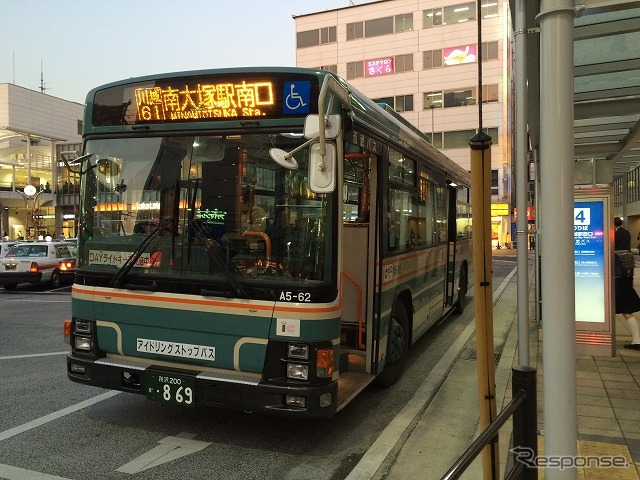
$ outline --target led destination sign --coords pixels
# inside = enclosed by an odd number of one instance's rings
[[[266,81],[248,83],[243,80],[241,84],[227,83],[211,83],[207,84],[199,83],[191,88],[188,84],[179,88],[169,85],[165,87],[154,86],[149,88],[143,87],[134,90],[138,121],[159,121],[192,120],[237,117],[257,117],[264,116],[273,109],[275,103],[273,82]]]
[[[202,75],[168,78],[117,85],[96,91],[93,101],[92,125],[99,126],[130,125],[152,123],[169,123],[251,119],[287,118],[316,113],[319,92],[318,79],[311,75],[299,74],[246,72],[213,75]]]

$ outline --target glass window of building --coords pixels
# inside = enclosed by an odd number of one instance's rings
[[[393,34],[394,32],[394,17],[386,17],[382,18],[369,20],[365,22],[365,38],[373,37],[382,35]]]
[[[483,19],[498,17],[498,2],[495,0],[481,0],[481,14]]]
[[[438,26],[442,25],[442,8],[437,8],[433,9],[423,10],[423,28],[431,28],[435,26]]]
[[[498,102],[498,84],[493,84],[491,85],[483,85],[482,90],[482,103],[491,103]]]
[[[476,19],[476,2],[470,2],[449,6],[445,6],[443,10],[443,24],[447,25],[469,21]]]
[[[335,65],[329,65],[319,66],[318,68],[322,70],[326,70],[337,74],[337,65],[333,64]]]
[[[363,22],[353,22],[355,23],[350,23],[346,25],[347,33],[347,40],[352,40],[362,38],[364,37],[364,33]]]
[[[398,112],[402,112],[413,111],[413,95],[401,95],[395,97],[395,106],[396,104],[395,110]]]
[[[475,105],[476,103],[475,87],[467,89],[463,89],[449,90],[444,92],[444,108],[455,107],[471,105]]]
[[[434,132],[425,132],[425,134],[428,138],[431,143],[435,148],[442,149],[443,147],[442,136],[442,132],[436,132],[438,131]]]
[[[394,63],[395,73],[400,73],[404,72],[413,71],[413,54],[406,54],[404,55],[397,55],[394,59]]]
[[[319,45],[319,30],[315,29],[315,30],[306,31],[297,33],[297,48],[305,48]]]
[[[351,62],[347,63],[347,78],[348,80],[356,78],[360,78],[364,77],[364,61],[358,61],[356,62]]]
[[[423,106],[424,109],[437,108],[442,108],[442,91],[433,91],[424,93]]]
[[[482,61],[499,60],[498,53],[498,41],[492,42],[482,42]]]
[[[413,16],[412,12],[407,14],[401,14],[395,16],[395,33],[398,33],[408,31],[413,31]]]
[[[497,169],[495,170],[491,169],[491,196],[495,196],[499,195],[499,173]]]
[[[444,132],[444,143],[443,148],[447,149],[454,148],[469,148],[469,139],[476,134],[476,129],[471,130],[464,130],[456,131]]]
[[[438,68],[443,66],[443,62],[442,49],[432,50],[423,52],[423,69],[427,69]]]
[[[492,138],[492,145],[499,145],[499,132],[497,127],[486,127],[485,129],[484,127],[484,132]]]
[[[320,44],[336,43],[336,27],[334,26],[332,27],[326,27],[320,29]]]

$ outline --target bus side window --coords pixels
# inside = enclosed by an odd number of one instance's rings
[[[447,242],[447,208],[445,191],[445,187],[441,186],[436,186],[436,224],[437,242]]]
[[[417,206],[415,197],[408,191],[391,188],[389,189],[388,222],[388,251],[402,250],[412,248],[419,244],[419,221],[417,216]]]
[[[432,245],[437,242],[435,215],[435,204],[434,187],[427,171],[421,168],[419,173],[418,180],[419,189],[418,194],[419,195],[418,202],[418,245]]]

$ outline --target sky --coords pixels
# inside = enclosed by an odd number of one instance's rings
[[[0,0],[0,83],[11,83],[40,92],[42,72],[46,94],[83,104],[89,90],[103,84],[132,77],[159,73],[236,66],[295,66],[295,23],[292,16],[365,3],[373,0],[187,0],[179,1],[157,0]]]

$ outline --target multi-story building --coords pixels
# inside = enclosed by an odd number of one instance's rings
[[[13,239],[20,238],[56,237],[61,235],[75,236],[75,215],[78,204],[78,186],[79,178],[65,162],[76,157],[81,145],[83,105],[58,98],[11,84],[0,84],[0,233]]]
[[[478,6],[475,1],[447,0],[380,0],[375,2],[296,16],[296,66],[326,69],[337,73],[370,98],[389,105],[428,136],[434,145],[464,168],[470,171],[469,139],[477,133],[480,123],[478,102],[482,97],[482,129],[492,137],[491,162],[492,231],[495,245],[503,245],[511,240],[511,224],[512,156],[510,139],[512,115],[508,108],[511,91],[511,28],[508,2],[501,0],[479,0],[481,13],[481,45],[478,45]],[[478,89],[478,56],[482,57],[482,91]]]

